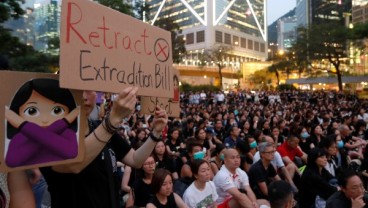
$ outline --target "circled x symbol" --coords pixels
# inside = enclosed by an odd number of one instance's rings
[[[163,62],[167,61],[170,55],[169,45],[167,41],[164,39],[160,38],[156,40],[154,48],[155,54],[156,57],[158,61]]]

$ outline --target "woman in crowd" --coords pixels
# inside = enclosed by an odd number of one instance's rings
[[[162,169],[158,169],[154,174],[152,180],[152,189],[153,195],[149,201],[149,202],[146,207],[149,208],[187,208],[187,207],[183,200],[175,193],[173,193],[173,180],[171,174],[168,170]]]
[[[302,175],[300,183],[299,194],[300,197],[299,204],[301,208],[310,208],[315,207],[316,202],[319,204],[330,197],[334,192],[338,191],[338,188],[334,186],[329,184],[329,181],[334,177],[324,168],[327,163],[326,152],[322,149],[316,147],[310,151],[308,158],[307,165]]]
[[[147,204],[152,194],[152,188],[151,184],[153,175],[155,171],[156,165],[154,158],[150,155],[143,164],[142,169],[143,173],[143,177],[141,178],[137,178],[132,187],[126,206],[129,207],[135,206],[136,207],[145,207]]]
[[[135,149],[139,148],[147,139],[147,134],[145,130],[146,129],[140,128],[138,128],[136,132],[136,136],[131,140],[131,146]]]
[[[177,128],[173,129],[169,135],[169,137],[167,141],[166,142],[166,151],[169,156],[174,159],[178,158],[180,155],[180,151],[178,150],[182,147],[184,147],[182,142],[179,137],[180,133],[179,129],[175,129]]]
[[[172,177],[175,179],[178,179],[178,175],[174,159],[173,159],[169,157],[165,147],[165,145],[163,141],[159,141],[156,145],[153,154],[153,156],[156,162],[156,168],[163,168],[170,171],[172,173]]]
[[[218,196],[216,190],[215,184],[210,180],[211,172],[210,165],[207,161],[203,160],[197,160],[193,162],[191,167],[195,180],[186,190],[184,194],[183,199],[186,205],[190,208],[204,207],[209,208],[213,208],[217,207],[216,202]]]
[[[224,156],[223,152],[225,151],[225,146],[222,144],[218,143],[217,142],[216,147],[212,153],[212,157],[210,163],[211,169],[214,175],[218,172],[223,164]]]

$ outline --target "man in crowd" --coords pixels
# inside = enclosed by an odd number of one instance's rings
[[[269,199],[271,206],[271,208],[291,208],[295,206],[294,202],[293,195],[292,187],[287,182],[283,181],[276,181],[271,183],[268,187],[269,193]]]
[[[339,176],[338,180],[341,190],[336,192],[327,200],[326,204],[326,208],[361,208],[366,207],[366,202],[364,199],[365,191],[363,183],[361,179],[355,171],[351,170],[346,170]]]
[[[234,125],[230,127],[230,135],[226,138],[225,138],[224,142],[226,147],[229,148],[235,148],[237,143],[237,142],[241,140],[239,136],[240,132],[240,129],[235,125]]]
[[[258,147],[260,153],[261,159],[256,162],[256,163],[252,165],[249,171],[250,184],[258,199],[262,198],[263,199],[268,199],[268,190],[267,186],[273,181],[281,180],[271,162],[274,158],[275,150],[273,144],[266,142],[262,142]]]
[[[300,140],[296,135],[292,134],[290,134],[285,142],[278,147],[277,150],[280,154],[281,155],[283,160],[286,165],[293,164],[294,164],[295,158],[296,156],[300,158],[301,158],[304,163],[307,163],[307,156],[298,146]]]
[[[217,203],[219,204],[217,208],[235,208],[239,207],[252,208],[258,208],[260,203],[265,203],[267,202],[257,200],[255,195],[250,187],[248,177],[244,171],[239,168],[240,164],[240,156],[238,152],[234,149],[227,149],[224,154],[224,164],[215,176],[213,181],[214,181],[218,195]]]

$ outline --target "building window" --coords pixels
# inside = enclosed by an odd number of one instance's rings
[[[245,38],[241,38],[241,46],[242,48],[246,48],[246,39]]]
[[[254,44],[254,49],[255,51],[259,51],[259,42],[255,41]]]
[[[205,40],[205,31],[199,31],[196,33],[197,43],[204,42]]]
[[[233,36],[233,45],[235,46],[239,46],[240,45],[239,41],[239,37],[237,36]]]
[[[231,45],[231,35],[227,33],[225,33],[225,44],[227,44]]]
[[[253,50],[253,41],[248,39],[248,49]]]
[[[194,33],[188,33],[190,34],[186,34],[186,44],[193,44],[194,42]]]
[[[223,42],[222,33],[223,32],[217,31],[216,30],[215,39],[217,43],[222,43]]]
[[[261,52],[265,52],[265,45],[266,44],[262,43],[260,45],[260,50]]]

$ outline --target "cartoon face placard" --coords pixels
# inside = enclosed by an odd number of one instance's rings
[[[6,87],[1,89],[2,100],[1,98],[3,108],[0,109],[0,114],[4,122],[2,122],[0,129],[4,139],[0,143],[1,150],[0,161],[0,171],[9,171],[17,169],[25,169],[81,161],[84,153],[84,142],[79,141],[83,141],[86,123],[85,113],[81,107],[82,101],[82,92],[59,87],[59,82],[58,75],[39,73],[20,72],[0,71],[0,81]]]

